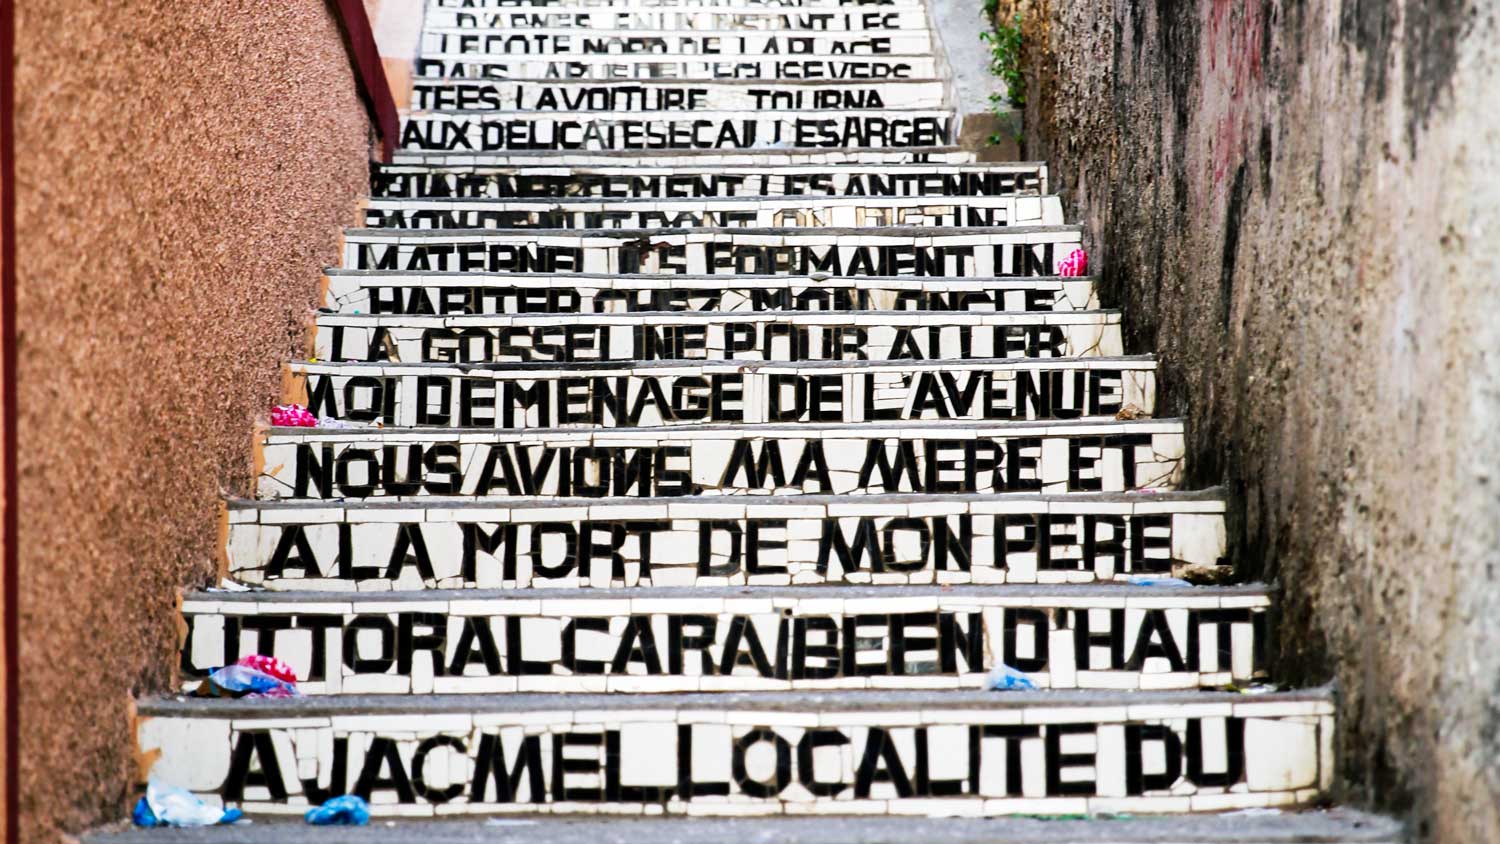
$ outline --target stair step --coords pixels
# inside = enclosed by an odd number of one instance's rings
[[[1084,277],[974,278],[914,277],[809,278],[804,276],[722,276],[593,274],[439,273],[408,274],[379,271],[327,270],[325,300],[330,313],[349,314],[612,314],[646,312],[694,312],[733,313],[885,310],[892,312],[1066,312],[1098,308],[1093,279]]]
[[[837,83],[788,81],[753,82],[739,81],[713,82],[694,80],[608,82],[556,80],[520,81],[514,82],[416,79],[413,84],[412,107],[421,111],[473,111],[634,112],[759,111],[765,109],[931,109],[943,106],[946,85],[938,80]]]
[[[706,199],[717,197],[857,197],[864,199],[906,197],[934,200],[938,197],[1041,196],[1048,190],[1046,165],[1031,163],[979,164],[809,164],[790,162],[781,167],[744,162],[730,166],[695,165],[662,166],[644,162],[633,165],[609,166],[496,167],[480,165],[439,166],[424,164],[376,165],[372,179],[372,196],[379,198],[520,198]]]
[[[817,422],[892,422],[930,420],[1013,420],[1111,417],[1130,406],[1147,415],[1154,413],[1155,359],[1139,356],[931,361],[825,361],[803,362],[689,361],[466,365],[403,363],[293,363],[289,368],[295,382],[288,396],[321,418],[404,426],[532,428],[569,427],[631,427],[712,423]]]
[[[351,844],[471,844],[480,840],[496,844],[639,844],[643,842],[689,842],[693,844],[741,844],[749,840],[786,844],[1048,844],[1165,844],[1184,841],[1193,844],[1404,844],[1409,840],[1402,824],[1392,819],[1343,808],[1295,812],[1275,810],[1194,815],[1106,816],[1087,818],[1036,817],[940,818],[882,816],[633,818],[615,817],[600,819],[555,817],[427,820],[401,818],[362,828],[310,828],[300,820],[258,819],[256,825],[186,829],[126,829],[82,834],[82,844],[300,844],[312,842]]]
[[[260,441],[258,495],[266,499],[456,499],[497,495],[559,497],[924,493],[1109,492],[1175,488],[1181,478],[1184,427],[1178,419],[1098,423],[988,423],[984,424],[910,423],[898,428],[873,425],[718,426],[599,430],[490,431],[385,429],[339,430],[272,428]]]
[[[420,40],[420,53],[459,53],[474,56],[534,56],[567,57],[592,54],[692,54],[728,57],[780,55],[792,58],[855,55],[923,55],[933,53],[932,34],[925,28],[867,32],[830,31],[672,30],[589,30],[564,28],[489,29],[425,27]]]
[[[397,149],[392,157],[395,165],[505,167],[509,166],[591,168],[625,165],[644,169],[653,167],[702,168],[778,168],[821,165],[831,169],[842,165],[913,164],[960,165],[975,163],[975,153],[955,146],[829,149],[788,147],[740,149],[696,149],[556,150],[456,151]]]
[[[1225,552],[1224,501],[1218,489],[1197,492],[962,495],[773,496],[750,498],[487,499],[483,501],[339,502],[229,500],[226,552],[229,577],[269,588],[365,591],[478,588],[868,584],[886,585],[1047,583],[1091,583],[1221,566]]]
[[[923,148],[949,144],[955,141],[953,111],[941,109],[804,110],[716,111],[658,113],[502,111],[407,113],[402,121],[401,146],[406,149],[477,152],[512,151],[661,150],[754,150],[780,145],[798,148]]]
[[[1034,693],[865,691],[635,695],[333,696],[284,700],[145,700],[138,705],[137,741],[152,775],[256,813],[300,813],[328,793],[369,792],[376,816],[425,816],[479,812],[609,814],[850,814],[990,815],[1182,812],[1309,804],[1332,785],[1333,702],[1327,689],[1256,696],[1197,692],[1048,692]]]
[[[712,227],[761,228],[802,227],[985,227],[1065,224],[1060,201],[1056,196],[1007,196],[936,198],[920,196],[898,197],[764,197],[746,196],[700,199],[436,199],[371,199],[364,210],[366,228],[410,229],[612,228],[629,229]]]
[[[418,230],[351,229],[345,234],[344,263],[345,268],[417,271],[475,271],[761,275],[803,275],[820,272],[835,276],[943,276],[980,277],[1056,275],[1061,261],[1082,244],[1080,226],[1008,226],[985,228],[763,228],[750,230],[730,228],[669,229]]]
[[[930,79],[939,76],[938,62],[933,55],[865,55],[787,56],[735,55],[721,58],[715,55],[644,53],[575,54],[562,57],[542,55],[495,56],[431,52],[419,56],[413,64],[417,76],[483,79],[678,79],[701,80],[719,79],[856,81],[870,80]]]
[[[647,692],[983,688],[986,671],[1000,662],[1023,672],[1040,688],[1086,688],[1119,690],[1208,688],[1264,679],[1269,594],[1264,587],[1172,589],[1126,586],[1011,587],[833,587],[634,589],[580,596],[578,590],[473,591],[340,595],[324,593],[190,593],[181,604],[187,632],[180,665],[184,691],[191,691],[210,672],[251,652],[276,656],[294,669],[304,695],[557,692]]]
[[[314,357],[321,361],[488,363],[675,360],[727,360],[770,361],[1037,358],[1122,355],[1119,312],[1081,311],[1000,313],[916,311],[820,312],[793,313],[687,314],[417,316],[323,314],[317,318],[313,340]]]
[[[894,30],[925,30],[928,24],[926,10],[919,7],[838,9],[834,8],[799,10],[738,5],[704,8],[684,6],[633,7],[625,6],[576,9],[550,6],[483,9],[431,7],[426,13],[424,25],[427,30],[459,29],[494,29],[521,32],[538,29],[576,29],[597,31],[626,30],[732,31],[861,32],[873,33]]]

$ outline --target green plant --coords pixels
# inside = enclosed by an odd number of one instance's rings
[[[990,48],[990,72],[999,77],[1006,84],[1009,104],[1014,107],[1022,107],[1025,101],[1025,83],[1020,64],[1022,41],[1022,17],[1018,12],[1010,23],[997,22],[994,31],[981,33],[980,37]],[[1005,99],[999,94],[992,96],[992,101]],[[987,8],[991,1],[987,0]]]
[[[1025,105],[1025,82],[1021,67],[1022,29],[1022,17],[1018,12],[1009,23],[997,20],[993,31],[980,33],[980,39],[989,45],[990,55],[989,71],[1003,81],[1006,87],[1006,94],[992,93],[989,98],[991,111],[999,116],[1009,108],[1019,109]],[[993,19],[998,8],[998,0],[984,0],[987,17]],[[998,144],[1003,140],[998,133],[987,139],[990,145]]]

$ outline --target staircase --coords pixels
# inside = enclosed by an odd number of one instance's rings
[[[1222,492],[1183,489],[1183,420],[1155,417],[1156,361],[1124,352],[1118,312],[1100,309],[1090,278],[1058,276],[1059,263],[1082,245],[1038,163],[985,164],[952,145],[956,120],[921,2],[574,0],[553,4],[440,0],[428,7],[413,99],[396,162],[377,168],[363,228],[348,231],[342,267],[330,270],[307,359],[289,365],[288,398],[337,423],[257,432],[257,497],[227,502],[224,575],[249,591],[201,590],[183,597],[182,690],[246,653],[273,654],[296,668],[303,697],[290,699],[155,698],[138,702],[140,754],[149,773],[262,819],[247,832],[217,827],[197,835],[302,839],[303,827],[265,822],[347,792],[367,797],[378,819],[368,833],[437,839],[898,841],[1397,841],[1397,825],[1351,811],[1291,812],[1322,804],[1334,778],[1332,690],[1264,691],[1272,607],[1265,585],[1133,585],[1145,577],[1228,583]],[[1024,673],[1039,691],[985,691],[985,674],[1000,663]],[[94,841],[158,840],[151,831],[93,835]]]

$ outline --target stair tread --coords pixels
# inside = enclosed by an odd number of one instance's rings
[[[407,510],[426,508],[442,510],[473,509],[481,510],[502,507],[633,507],[708,506],[801,507],[847,505],[878,507],[885,505],[928,505],[940,502],[1006,502],[1087,506],[1092,504],[1171,505],[1207,504],[1222,507],[1225,492],[1219,486],[1196,490],[1166,490],[1158,492],[980,493],[940,493],[936,494],[894,493],[827,495],[813,494],[719,497],[707,500],[700,498],[603,497],[599,498],[539,498],[522,496],[500,496],[478,500],[419,499],[407,501],[368,500],[299,501],[295,500],[262,500],[226,495],[225,500],[231,510],[277,510],[384,509]]]
[[[763,311],[728,313],[698,312],[644,311],[593,314],[589,313],[548,314],[530,313],[460,314],[320,313],[318,319],[333,324],[359,324],[367,322],[408,322],[414,324],[433,324],[446,323],[484,325],[543,323],[554,325],[581,323],[625,324],[779,322],[854,325],[929,325],[935,323],[990,325],[1021,324],[1087,324],[1117,322],[1122,313],[1119,309],[1081,309],[1059,312],[1021,311],[891,311],[873,310],[825,311]]]
[[[1007,195],[972,195],[942,196],[922,194],[891,196],[846,195],[840,196],[791,194],[777,195],[755,194],[718,197],[601,197],[586,196],[564,197],[376,197],[367,202],[368,206],[411,203],[434,205],[452,204],[457,205],[514,204],[559,206],[606,205],[678,205],[686,203],[716,203],[733,204],[786,203],[790,202],[852,204],[900,201],[944,204],[974,200],[1002,200],[1027,199],[1054,203],[1058,201],[1056,194],[1027,196]],[[926,227],[887,226],[882,228],[932,228]],[[556,229],[570,231],[589,231],[585,229]],[[1004,226],[1015,229],[1035,226]],[[444,231],[463,231],[463,229],[447,229]],[[471,229],[477,231],[490,231],[490,229]]]
[[[512,231],[489,229],[425,229],[405,230],[350,227],[345,229],[346,237],[390,239],[433,239],[471,237],[490,239],[507,238],[529,240],[548,237],[601,238],[634,241],[649,237],[701,240],[708,236],[721,235],[734,238],[775,237],[824,238],[842,237],[892,238],[947,238],[1000,234],[1022,235],[1054,232],[1079,233],[1083,227],[1076,224],[963,227],[874,226],[862,227],[825,227],[814,229],[791,227],[718,227],[615,229],[545,229],[541,228]]]
[[[528,9],[539,10],[609,12],[628,10],[648,11],[681,9],[715,11],[730,9],[767,10],[787,14],[822,13],[852,13],[923,8],[923,4],[915,0],[884,0],[877,2],[870,0],[833,0],[813,0],[809,2],[748,2],[744,0],[713,0],[709,2],[682,2],[678,0],[663,2],[609,2],[569,0],[565,2],[531,2],[519,4],[513,1],[491,3],[468,0],[461,4],[433,1],[427,4],[431,9],[462,11],[498,11],[512,13]]]
[[[571,372],[594,370],[656,370],[693,369],[746,371],[795,369],[824,370],[888,370],[1069,368],[1106,369],[1116,368],[1155,369],[1155,354],[1118,356],[1039,358],[988,358],[921,360],[828,360],[806,361],[704,360],[588,361],[499,363],[385,362],[358,361],[338,362],[295,360],[289,366],[309,370],[333,367],[376,371],[387,370],[490,372],[519,371],[533,374],[551,370]]]
[[[745,111],[738,109],[715,108],[698,110],[648,111],[621,110],[607,111],[582,111],[517,109],[459,109],[455,108],[419,109],[413,108],[400,110],[401,117],[406,119],[423,117],[478,118],[497,120],[546,119],[595,120],[606,119],[633,120],[693,118],[702,120],[743,118]],[[878,116],[891,115],[898,117],[914,114],[952,116],[956,114],[952,109],[939,105],[927,107],[877,108],[850,109],[838,108],[766,109],[754,112],[757,119],[778,120],[800,118],[808,115],[849,116]]]
[[[1345,808],[1326,810],[1072,819],[1051,819],[1014,816],[987,819],[825,816],[813,818],[652,819],[514,818],[490,820],[399,820],[378,822],[366,827],[310,827],[298,820],[258,820],[254,825],[187,829],[124,829],[83,834],[83,844],[278,844],[307,841],[316,844],[405,844],[410,841],[425,844],[535,844],[644,844],[648,842],[676,842],[680,844],[736,844],[773,841],[783,844],[1065,844],[1384,844],[1406,841],[1405,827],[1393,818]]]
[[[1188,601],[1270,596],[1274,589],[1265,583],[1176,587],[1147,586],[1124,583],[1055,585],[1029,584],[986,585],[980,584],[879,586],[848,584],[812,586],[710,586],[681,587],[630,586],[601,590],[583,590],[567,587],[540,587],[524,589],[438,589],[402,592],[358,593],[306,590],[250,591],[194,590],[183,593],[184,602],[259,603],[424,603],[446,601],[535,600],[706,599],[742,599],[803,598],[825,600],[861,598],[895,599],[933,597],[961,599],[967,597],[1027,599],[1104,599],[1146,600],[1154,604],[1179,598]]]
[[[514,77],[503,78],[448,76],[414,76],[411,81],[417,85],[511,85],[515,84],[560,85],[576,85],[590,87],[603,87],[657,85],[668,87],[696,87],[715,86],[752,87],[782,86],[811,87],[833,87],[846,86],[866,88],[890,85],[945,83],[943,79],[935,77],[905,77],[890,79],[842,79],[820,78],[809,79],[757,78],[708,78],[686,77],[656,78],[620,78],[597,80],[576,78]],[[929,57],[923,54],[880,54],[872,56],[841,55],[832,58],[888,59],[895,60]],[[675,54],[685,59],[698,58],[712,61],[714,54]],[[676,57],[672,54],[632,54],[636,57],[660,57],[665,61]],[[629,58],[633,55],[606,54],[613,58]],[[425,58],[433,58],[435,54],[427,54]]]
[[[844,159],[843,163],[872,163],[868,160],[889,158],[905,161],[918,156],[951,155],[964,157],[966,161],[953,163],[971,163],[975,153],[958,146],[934,146],[841,148],[786,147],[768,147],[744,149],[652,149],[548,150],[462,151],[402,149],[396,151],[392,163],[396,165],[412,163],[411,159],[471,159],[478,163],[495,159],[567,158],[573,161],[572,166],[586,166],[577,160],[593,158],[637,162],[643,159],[676,157],[691,160],[727,159],[726,165],[753,158],[783,159],[799,158],[823,158]]]
[[[703,163],[690,165],[655,164],[649,162],[627,165],[612,162],[585,164],[498,164],[483,162],[436,164],[399,160],[404,155],[454,157],[447,153],[424,153],[410,151],[398,153],[397,162],[378,166],[377,173],[383,174],[410,175],[414,174],[439,175],[487,172],[491,170],[522,175],[534,174],[583,173],[607,172],[630,177],[652,177],[668,175],[748,175],[757,174],[826,175],[835,176],[844,173],[864,173],[883,176],[910,173],[954,174],[983,173],[1037,174],[1044,165],[1034,162],[907,162],[883,164],[856,161],[776,165],[766,164]],[[765,150],[757,152],[777,153],[785,150]]]
[[[566,280],[572,284],[585,281],[668,286],[676,282],[701,282],[727,286],[737,283],[771,283],[788,286],[800,283],[826,286],[891,284],[916,287],[942,285],[979,286],[1001,284],[1030,285],[1054,285],[1060,283],[1092,283],[1098,280],[1092,276],[1069,276],[1047,275],[1023,276],[837,276],[825,274],[798,274],[776,275],[752,274],[691,274],[593,273],[540,273],[496,271],[393,270],[332,266],[323,269],[325,275],[361,278],[426,280],[441,279],[460,281],[471,279],[513,282]],[[632,230],[638,237],[641,230]]]
[[[1185,419],[1173,417],[1120,420],[1091,420],[1083,419],[1026,421],[1018,420],[977,421],[937,420],[919,420],[907,422],[791,423],[766,423],[756,424],[710,423],[692,426],[651,426],[598,429],[558,428],[497,429],[490,427],[383,427],[379,428],[269,427],[267,437],[306,439],[376,436],[409,439],[472,437],[476,435],[505,438],[562,436],[571,439],[594,436],[609,439],[646,439],[656,435],[677,438],[710,437],[749,432],[758,437],[769,437],[785,433],[804,434],[851,433],[874,437],[899,434],[998,431],[994,436],[1010,436],[1028,433],[1083,434],[1123,431],[1152,432],[1179,432],[1185,428]]]
[[[805,710],[906,712],[931,708],[984,710],[1049,709],[1103,709],[1215,704],[1333,704],[1333,687],[1321,686],[1256,694],[1214,691],[1156,691],[1060,690],[1051,691],[923,690],[886,689],[876,690],[637,693],[572,693],[562,697],[549,693],[447,694],[397,695],[351,694],[289,698],[201,698],[180,696],[143,698],[137,702],[138,714],[150,717],[193,716],[224,717],[309,717],[363,714],[422,714],[578,710],[628,712],[634,710],[695,709],[768,712]]]
[[[1005,161],[938,162],[908,161],[881,166],[879,172],[900,172],[908,170],[946,170],[955,169],[969,171],[1038,170],[1048,167],[1047,161],[1021,159]],[[802,169],[823,172],[833,169],[869,169],[871,164],[858,162],[776,166],[777,171]],[[962,148],[954,146],[889,149],[883,151],[897,152],[910,158],[926,152],[964,152]],[[784,149],[765,149],[735,152],[711,151],[717,155],[747,155],[753,153],[790,153],[803,155],[812,154],[806,150]],[[430,165],[415,163],[403,163],[399,162],[375,165],[381,170],[422,167],[422,172],[429,172]],[[448,157],[450,153],[416,150],[399,150],[397,156],[432,157]],[[591,169],[592,165],[534,165],[540,168],[549,170],[566,169]],[[647,150],[613,151],[616,156],[625,157],[651,153]],[[818,153],[824,155],[840,155],[858,151],[846,150],[839,152],[825,150]],[[621,167],[623,171],[634,172],[652,169],[648,167]],[[731,169],[735,172],[742,172],[740,168],[726,165],[719,169]],[[600,155],[603,152],[584,152],[583,156]],[[450,169],[460,165],[437,165],[437,167]],[[880,152],[879,147],[862,152]]]

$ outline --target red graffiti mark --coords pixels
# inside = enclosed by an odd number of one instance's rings
[[[1214,182],[1219,184],[1246,154],[1245,143],[1250,133],[1251,101],[1263,78],[1262,30],[1265,25],[1266,4],[1233,0],[1208,0],[1207,61],[1202,90],[1214,99],[1211,107],[1215,111],[1212,161]]]

